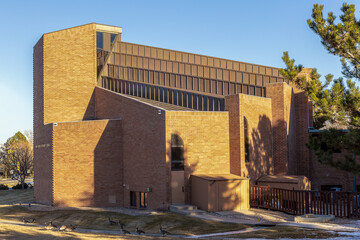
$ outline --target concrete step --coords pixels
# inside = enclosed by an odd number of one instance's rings
[[[172,204],[174,205],[170,205],[170,211],[173,212],[185,215],[189,215],[193,216],[194,215],[199,215],[207,213],[205,212],[207,211],[199,210],[196,206],[181,204]]]
[[[170,210],[174,209],[177,210],[196,210],[197,208],[197,206],[184,204],[171,204],[170,206]]]

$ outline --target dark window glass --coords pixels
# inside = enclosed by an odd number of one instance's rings
[[[220,101],[220,111],[224,111],[225,109],[225,101],[226,100],[222,99]]]
[[[97,52],[98,52],[103,49],[103,33],[101,32],[97,32]]]
[[[176,134],[172,134],[171,137],[171,170],[174,171],[183,171],[184,169],[184,147],[183,140]]]
[[[342,185],[321,185],[321,191],[332,191],[341,192],[342,190]]]
[[[136,192],[134,191],[130,191],[130,206],[132,207],[136,207]]]
[[[117,34],[111,34],[111,43],[112,45],[115,39]]]
[[[248,122],[245,116],[244,118],[244,135],[245,151],[245,162],[249,162],[250,160],[250,151],[249,147],[250,147],[249,141],[248,130]]]

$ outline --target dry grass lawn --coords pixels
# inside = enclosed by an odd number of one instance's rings
[[[24,203],[26,204],[30,202],[33,202],[33,190],[31,189],[27,189],[25,190],[0,190],[0,205],[4,205],[15,204]]]
[[[36,227],[25,226],[21,226],[5,224],[0,224],[0,239],[10,239],[17,240],[21,239],[32,240],[49,240],[58,239],[62,240],[93,239],[132,239],[130,240],[137,239],[159,239],[159,237],[135,236],[137,235],[128,236],[130,235],[121,235],[101,234],[97,234],[74,232],[69,232],[51,231]],[[175,238],[160,237],[165,240],[171,239],[177,239]]]
[[[101,210],[36,210],[33,206],[29,208],[26,204],[33,201],[33,189],[26,190],[6,190],[0,191],[0,239],[61,239],[169,239],[178,239],[173,237],[169,238],[165,237],[155,237],[131,235],[120,235],[119,226],[109,225],[108,220],[109,216],[112,220],[120,221],[126,225],[125,229],[135,233],[136,226],[148,233],[159,234],[159,224],[172,234],[181,235],[196,235],[240,230],[249,227],[245,225],[209,221],[190,217],[170,212],[156,213],[150,215],[132,216],[116,212],[112,212]],[[263,239],[292,238],[302,239],[303,238],[330,238],[339,237],[340,235],[336,233],[327,231],[293,227],[277,226],[248,233],[224,236],[228,238],[256,238]],[[43,225],[51,221],[57,226],[74,224],[78,229],[91,229],[103,231],[116,231],[116,234],[94,233],[87,233],[78,231],[67,233],[63,232],[46,230],[42,227],[38,226],[26,226],[22,225],[22,217],[29,219],[36,218],[36,224]],[[6,224],[6,220],[20,224],[21,225]],[[13,203],[20,203],[21,201],[22,205]]]
[[[249,226],[239,224],[223,223],[199,219],[169,212],[157,213],[144,216],[132,216],[116,212],[112,212],[101,210],[58,210],[44,211],[34,210],[26,204],[33,201],[33,189],[26,190],[8,190],[0,191],[0,220],[6,220],[21,223],[24,216],[27,219],[36,218],[36,224],[44,225],[50,221],[58,226],[71,224],[81,229],[110,230],[119,231],[119,225],[109,225],[108,220],[109,216],[113,220],[120,221],[126,225],[125,229],[131,232],[135,232],[136,227],[138,227],[147,233],[151,233],[158,234],[160,225],[172,234],[181,235],[194,235],[227,231],[241,230]],[[60,234],[59,237],[63,236],[65,233],[40,230],[34,229],[33,227],[17,226],[8,226],[8,235],[6,239],[16,232],[24,232],[22,231],[15,231],[15,229],[30,229],[25,233],[34,235],[41,234],[41,239],[51,238],[54,234]],[[13,205],[14,202],[20,202],[24,204],[20,206],[19,204]],[[92,239],[90,235],[83,239]],[[27,237],[25,239],[32,239]]]

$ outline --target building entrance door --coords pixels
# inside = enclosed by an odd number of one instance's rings
[[[172,203],[185,203],[184,183],[184,171],[171,171],[171,180],[172,198]]]

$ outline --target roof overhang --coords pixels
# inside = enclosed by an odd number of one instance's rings
[[[100,24],[96,24],[96,31],[106,32],[111,33],[116,33],[114,34],[122,33],[122,27],[113,26]]]

